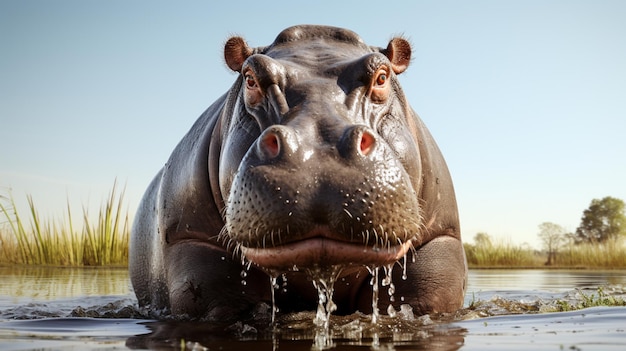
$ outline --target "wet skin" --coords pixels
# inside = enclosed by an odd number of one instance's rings
[[[417,314],[454,311],[462,306],[467,270],[460,235],[456,199],[447,166],[433,138],[407,102],[397,77],[408,68],[412,50],[407,40],[394,37],[385,48],[367,46],[353,31],[320,26],[295,26],[282,31],[270,46],[251,49],[241,37],[229,38],[223,51],[228,68],[240,74],[230,90],[204,112],[172,153],[170,159],[148,187],[137,213],[131,236],[130,261],[131,280],[140,304],[159,316],[160,311],[185,317],[210,319],[245,318],[259,302],[271,303],[269,275],[279,275],[288,282],[276,292],[276,305],[283,311],[313,309],[317,304],[317,293],[305,271],[339,266],[343,268],[336,283],[334,297],[339,313],[370,312],[372,291],[367,268],[406,262],[406,267],[394,269],[395,306],[409,303]],[[381,293],[381,304],[389,304],[388,295]],[[406,268],[406,279],[400,277]]]

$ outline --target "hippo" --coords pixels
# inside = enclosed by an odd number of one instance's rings
[[[397,79],[411,64],[411,44],[402,37],[391,38],[386,47],[369,46],[351,30],[326,26],[300,25],[284,29],[268,47],[250,47],[242,37],[231,37],[224,45],[225,64],[238,75],[232,87],[206,110],[177,145],[169,159],[149,185],[139,205],[132,228],[129,253],[129,273],[139,305],[155,317],[172,316],[189,319],[220,320],[247,318],[262,304],[273,303],[282,312],[313,310],[319,303],[311,272],[333,272],[334,289],[333,296],[337,314],[374,311],[372,281],[376,267],[386,267],[386,277],[395,291],[380,294],[379,303],[398,307],[408,303],[416,314],[457,311],[463,304],[467,275],[467,265],[460,233],[458,210],[452,180],[442,154],[423,122],[410,106]]]

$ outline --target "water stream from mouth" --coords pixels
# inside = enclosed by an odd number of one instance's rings
[[[378,282],[379,280],[379,267],[375,266],[376,267],[367,267],[372,277],[370,283],[372,287],[372,324],[376,324],[378,322],[379,316],[378,302],[379,286]]]
[[[279,310],[276,304],[275,293],[275,292],[278,288],[277,280],[278,276],[274,275],[270,275],[270,283],[271,297],[272,303],[271,318],[271,322],[273,326],[275,326],[276,316],[276,314]]]
[[[337,279],[345,267],[342,265],[335,265],[328,267],[316,267],[303,269],[314,286],[318,293],[318,304],[316,314],[312,322],[317,326],[316,335],[317,345],[323,349],[330,347],[332,341],[332,337],[330,329],[330,316],[337,309],[337,305],[333,302],[334,286]],[[396,316],[397,312],[393,305],[395,298],[395,286],[392,280],[393,269],[396,262],[381,266],[369,266],[365,266],[371,275],[370,284],[372,288],[372,300],[371,305],[372,309],[371,320],[372,325],[376,325],[380,319],[379,298],[380,286],[387,287],[387,291],[390,303],[386,309],[387,314],[392,318]],[[276,324],[276,315],[279,311],[276,301],[276,291],[280,289],[287,289],[287,278],[285,273],[271,272],[269,281],[272,301],[271,314],[272,325]],[[406,279],[407,258],[405,254],[402,261],[397,262],[402,266],[403,271],[402,276],[402,280]],[[250,268],[248,261],[241,273],[243,279],[242,284],[245,285],[246,270]],[[282,288],[278,283],[278,276],[282,276]],[[384,274],[381,281],[380,272],[382,266]],[[299,271],[300,269],[294,266],[292,271]]]
[[[388,291],[389,299],[390,303],[387,308],[387,314],[392,318],[396,316],[396,311],[392,304],[395,300],[395,286],[392,281],[392,276],[394,265],[394,263],[387,265],[383,267],[385,272],[385,276],[382,281],[382,286],[388,286]]]
[[[315,326],[314,349],[325,350],[333,347],[333,335],[330,324],[331,314],[338,309],[333,299],[334,291],[334,285],[342,271],[349,265],[335,265],[329,266],[299,267],[294,265],[289,271],[303,271],[311,281],[318,294],[318,304],[316,314],[312,321]],[[397,262],[402,268],[402,279],[407,280],[407,255],[403,255],[402,260],[381,266],[364,266],[370,274],[370,284],[372,288],[371,315],[371,326],[375,328],[381,319],[381,315],[379,307],[379,300],[380,286],[386,287],[390,302],[385,311],[389,317],[394,318],[398,313],[393,305],[395,298],[395,286],[393,282],[393,268]],[[269,276],[271,299],[271,324],[275,330],[277,327],[277,315],[279,311],[276,299],[276,291],[280,289],[287,290],[287,273],[271,270],[266,270]],[[241,285],[245,286],[248,273],[252,263],[242,255]],[[381,278],[381,267],[384,274]],[[402,295],[399,300],[405,301]],[[283,279],[279,285],[279,277]]]
[[[337,305],[333,302],[334,285],[344,266],[333,266],[323,268],[316,267],[312,269],[306,269],[306,273],[312,281],[314,286],[318,292],[318,305],[315,317],[313,322],[316,326],[314,341],[312,349],[317,350],[325,350],[333,347],[333,343],[332,334],[330,330],[330,315],[337,309]]]
[[[333,347],[333,335],[330,324],[331,314],[337,310],[337,306],[333,300],[334,288],[334,284],[345,267],[341,265],[334,265],[329,267],[317,267],[303,269],[307,276],[311,281],[318,293],[318,303],[317,310],[312,322],[315,326],[315,332],[313,349],[320,350],[328,349]],[[381,317],[379,307],[379,294],[380,286],[387,287],[390,303],[386,310],[388,316],[393,318],[398,314],[392,304],[395,300],[395,287],[392,280],[392,275],[395,262],[384,266],[366,266],[371,276],[370,283],[372,290],[372,305],[371,324],[374,328],[379,322]],[[282,288],[278,281],[279,273],[273,272],[270,276],[271,300],[272,298],[271,318],[272,324],[276,329],[276,316],[279,311],[276,301],[276,291],[280,289],[287,289],[287,284],[286,275],[282,273]],[[381,280],[380,272],[382,267],[384,274]],[[374,332],[373,336],[378,335]],[[404,266],[402,271],[405,272]],[[405,273],[402,274],[404,279]]]
[[[307,269],[306,271],[318,293],[318,305],[316,315],[313,323],[327,333],[329,328],[330,315],[338,308],[333,301],[334,285],[337,278],[344,267],[338,266],[333,266],[329,268],[317,268]]]

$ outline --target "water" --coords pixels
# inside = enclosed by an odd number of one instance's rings
[[[450,315],[413,316],[411,309],[404,306],[391,318],[386,311],[386,306],[380,306],[377,323],[373,324],[371,315],[331,316],[328,335],[321,335],[316,325],[316,311],[277,315],[277,329],[271,328],[272,306],[258,306],[258,317],[253,321],[223,325],[192,322],[156,321],[142,318],[131,290],[126,268],[82,269],[26,267],[0,267],[0,350],[106,350],[135,349],[234,350],[246,348],[257,350],[359,350],[503,350],[624,350],[626,346],[626,307],[596,307],[568,312],[547,312],[564,303],[576,304],[592,294],[597,294],[599,286],[606,296],[626,298],[626,271],[550,270],[471,270],[464,310]],[[323,313],[333,306],[325,304]]]

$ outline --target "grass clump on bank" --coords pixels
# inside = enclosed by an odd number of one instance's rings
[[[611,295],[605,292],[602,287],[597,287],[597,294],[595,293],[586,294],[582,290],[578,289],[579,300],[574,302],[563,300],[557,300],[556,302],[555,311],[560,312],[570,311],[593,307],[604,306],[626,306],[626,300],[621,297]]]
[[[476,244],[477,245],[464,244],[467,259],[470,267],[533,267],[538,265],[537,258],[531,248],[513,244],[508,241],[498,241],[494,243],[490,241]]]
[[[508,314],[529,314],[574,311],[594,307],[619,307],[626,306],[626,301],[623,297],[621,290],[607,292],[604,287],[601,286],[588,293],[577,287],[573,294],[568,294],[566,297],[553,300],[546,300],[526,301],[514,298],[510,299],[504,298],[496,295],[489,300],[476,299],[474,295],[467,308],[463,313],[471,318]]]
[[[73,224],[73,215],[68,202],[66,217],[63,221],[55,221],[41,218],[31,196],[27,196],[29,212],[24,218],[17,210],[13,197],[0,197],[0,223],[5,222],[0,228],[0,264],[62,265],[67,266],[84,266],[127,265],[128,259],[129,220],[127,211],[123,211],[122,201],[124,196],[123,189],[118,196],[116,183],[109,196],[100,208],[96,221],[90,219],[87,210],[83,208],[82,219],[84,224],[78,231]]]

